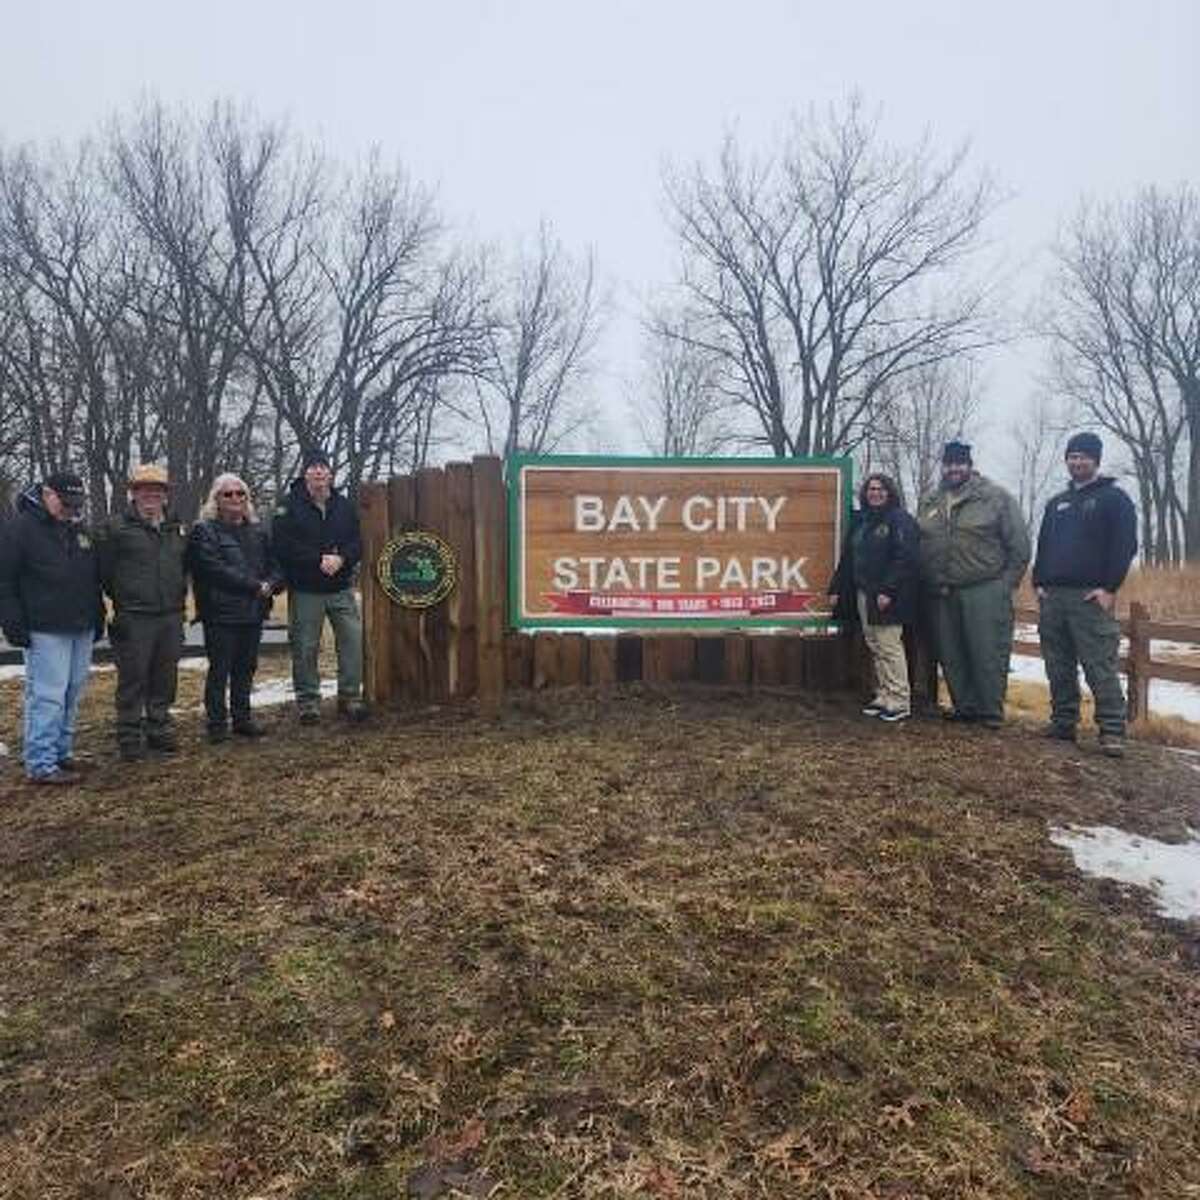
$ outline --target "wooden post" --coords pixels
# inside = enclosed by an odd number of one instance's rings
[[[614,684],[617,679],[617,638],[606,634],[589,639],[588,654],[589,683],[594,686],[606,686]]]
[[[358,495],[362,549],[362,568],[360,574],[363,613],[364,673],[365,698],[370,705],[380,706],[390,703],[392,695],[392,603],[380,584],[376,571],[378,560],[389,537],[388,490],[386,484],[372,482],[360,484]]]
[[[750,683],[751,673],[750,639],[744,632],[726,634],[724,641],[724,682],[729,685],[746,686]]]
[[[564,633],[562,637],[560,648],[560,683],[565,686],[586,684],[587,680],[587,668],[588,638],[582,633]]]
[[[539,631],[534,635],[533,660],[533,681],[532,686],[536,689],[559,686],[561,682],[560,651],[561,635],[555,632]]]
[[[449,651],[450,635],[448,605],[444,601],[432,607],[419,610],[418,638],[428,699],[438,702],[444,702],[449,697]],[[416,474],[416,490],[417,500],[416,517],[419,528],[445,538],[448,531],[446,475],[441,468],[422,468]]]
[[[527,689],[531,686],[533,663],[533,640],[531,636],[517,631],[509,631],[504,638],[504,675],[506,688],[517,690]]]
[[[458,558],[460,573],[458,586],[447,602],[449,630],[449,691],[453,697],[468,697],[476,694],[478,678],[474,514],[472,503],[472,466],[467,463],[449,463],[446,468],[447,511],[446,516],[446,538]]]
[[[498,713],[504,690],[504,651],[506,564],[507,557],[505,495],[501,464],[498,456],[475,456],[472,472],[472,497],[475,516],[475,546],[478,691],[481,711],[487,716]]]
[[[1130,721],[1149,716],[1149,689],[1151,673],[1151,661],[1150,642],[1145,626],[1149,623],[1150,615],[1144,604],[1135,601],[1131,603],[1128,630],[1129,651],[1128,656],[1128,717]]]
[[[394,702],[404,700],[420,702],[427,696],[419,638],[419,617],[413,610],[396,608],[392,615],[392,698]],[[412,476],[396,476],[389,482],[389,521],[393,534],[414,528],[416,520],[416,496],[415,481]]]

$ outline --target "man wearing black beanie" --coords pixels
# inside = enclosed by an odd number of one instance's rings
[[[1118,675],[1119,623],[1115,615],[1115,596],[1137,551],[1136,516],[1132,502],[1111,477],[1099,475],[1103,444],[1096,434],[1081,431],[1068,440],[1065,458],[1070,481],[1068,488],[1048,501],[1040,528],[1032,579],[1039,598],[1039,634],[1051,695],[1051,720],[1046,733],[1053,738],[1074,742],[1080,713],[1079,666],[1083,669],[1094,698],[1102,752],[1111,757],[1123,756],[1126,707]]]

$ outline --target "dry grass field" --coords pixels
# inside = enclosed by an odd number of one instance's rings
[[[457,709],[382,715],[363,728],[300,729],[286,710],[267,710],[271,735],[262,746],[201,744],[199,715],[184,717],[184,753],[130,768],[112,759],[106,728],[113,676],[96,676],[83,743],[98,759],[87,783],[71,791],[33,790],[0,763],[6,834],[0,850],[0,1194],[13,1200],[321,1200],[411,1197],[976,1200],[1200,1196],[1200,925],[1160,920],[1144,893],[1082,877],[1046,836],[1048,823],[1103,823],[1175,841],[1200,824],[1200,776],[1189,758],[1138,744],[1124,763],[1037,738],[1024,722],[992,734],[924,720],[893,728],[864,720],[849,703],[821,703],[796,694],[647,689],[515,696],[494,724]],[[0,741],[14,742],[17,683],[0,683]],[[197,704],[200,673],[186,673],[182,706]]]
[[[1123,616],[1128,614],[1130,604],[1137,601],[1146,605],[1155,620],[1200,623],[1200,566],[1189,566],[1177,569],[1146,567],[1133,569],[1118,594],[1118,611]],[[1017,601],[1021,606],[1036,607],[1036,600],[1028,574],[1018,592]]]

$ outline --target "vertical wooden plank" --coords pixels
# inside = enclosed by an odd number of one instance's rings
[[[750,640],[745,633],[738,632],[725,635],[724,641],[724,683],[735,686],[747,686],[751,681],[751,667]]]
[[[695,677],[696,649],[696,637],[691,634],[667,635],[664,639],[664,668],[667,680],[671,682],[691,682]]]
[[[426,696],[423,667],[419,638],[420,624],[419,617],[413,610],[396,607],[392,615],[392,702],[402,701],[419,702]],[[389,518],[392,534],[414,528],[416,516],[416,496],[415,481],[412,476],[396,476],[390,480],[388,492]]]
[[[617,660],[617,682],[635,682],[643,679],[644,638],[634,633],[620,633],[617,638],[616,656]]]
[[[617,682],[617,637],[604,634],[589,638],[588,655],[588,677],[591,686],[609,686]]]
[[[437,702],[445,701],[449,695],[449,625],[448,604],[444,601],[432,607],[419,610],[419,644],[422,657],[428,698]],[[447,533],[447,488],[445,472],[439,468],[422,468],[416,474],[416,517],[418,528],[445,537]]]
[[[1128,718],[1130,721],[1149,716],[1149,690],[1151,674],[1151,661],[1150,642],[1143,627],[1149,620],[1150,615],[1145,605],[1136,601],[1131,603],[1128,630],[1129,649],[1128,656]]]
[[[695,637],[695,672],[697,680],[706,684],[718,685],[724,681],[725,663],[725,638],[719,634],[705,634]]]
[[[389,536],[388,491],[386,483],[361,483],[358,494],[358,503],[362,544],[362,565],[359,578],[362,597],[364,656],[364,688],[366,701],[375,707],[390,704],[392,694],[392,634],[391,623],[393,604],[378,581],[377,563]]]
[[[764,635],[751,638],[752,676],[755,686],[777,686],[783,682],[783,659],[780,639],[773,635]]]
[[[666,652],[663,635],[647,635],[642,638],[642,680],[648,684],[660,684],[667,681]]]
[[[507,560],[505,494],[500,460],[496,456],[475,456],[472,472],[472,496],[475,519],[475,548],[478,693],[481,711],[486,715],[493,715],[498,711],[504,692],[504,654],[506,564]]]
[[[532,686],[536,689],[559,686],[560,680],[560,635],[552,632],[540,631],[534,635],[533,660],[533,675]]]
[[[576,632],[562,635],[559,662],[560,674],[559,683],[564,686],[578,686],[587,682],[587,637],[582,633]]]
[[[504,637],[504,653],[505,687],[509,689],[528,689],[532,684],[533,640],[529,635],[516,631],[509,631]]]
[[[446,466],[447,518],[447,540],[454,550],[458,560],[460,573],[459,584],[447,602],[449,630],[449,692],[452,697],[463,698],[475,695],[478,680],[476,607],[477,601],[474,518],[472,499],[471,464],[455,462]]]
[[[807,687],[809,680],[809,639],[793,633],[775,635],[780,643],[782,682],[787,685],[802,688]]]

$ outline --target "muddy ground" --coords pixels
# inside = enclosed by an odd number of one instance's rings
[[[515,697],[496,724],[453,709],[378,716],[368,727],[300,729],[287,709],[266,710],[271,735],[262,746],[201,744],[199,716],[184,716],[184,753],[130,768],[114,761],[105,726],[112,677],[96,677],[82,743],[98,760],[85,785],[66,791],[26,787],[12,758],[0,766],[0,1196],[27,1198],[635,1197],[1200,1197],[1200,926],[1160,920],[1145,894],[1081,876],[1045,835],[1049,822],[1105,823],[1173,840],[1200,826],[1200,774],[1189,760],[1154,746],[1134,746],[1125,763],[1037,738],[1029,725],[988,733],[919,720],[892,728],[797,694],[645,689]],[[0,683],[0,739],[14,748],[18,684]],[[188,674],[182,704],[194,705],[200,676]]]

